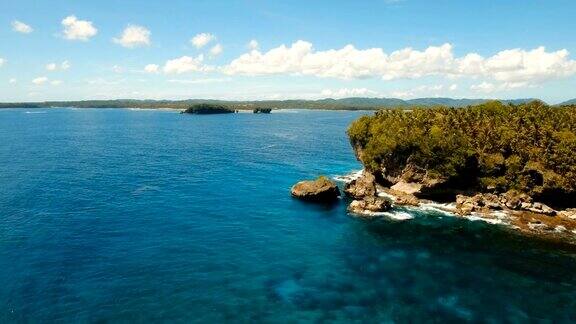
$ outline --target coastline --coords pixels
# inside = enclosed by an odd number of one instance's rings
[[[514,210],[506,208],[498,209],[486,209],[479,211],[464,212],[456,202],[444,203],[431,200],[418,198],[413,195],[405,193],[376,184],[376,196],[389,200],[392,204],[392,209],[379,212],[367,210],[360,212],[348,211],[351,216],[369,219],[386,218],[395,221],[409,221],[415,217],[409,211],[418,212],[434,211],[449,217],[461,218],[470,221],[478,221],[510,230],[528,237],[534,237],[547,240],[559,241],[576,245],[576,212],[569,215],[563,211],[556,211],[554,216],[522,210]],[[361,178],[366,171],[362,169],[343,176],[333,176],[334,180],[346,186]],[[411,199],[406,200],[408,194]]]

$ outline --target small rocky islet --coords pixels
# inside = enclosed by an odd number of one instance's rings
[[[555,239],[576,244],[576,150],[576,107],[552,108],[539,101],[516,106],[492,102],[479,106],[457,109],[440,108],[411,112],[381,111],[370,117],[363,117],[352,124],[348,132],[356,157],[364,166],[363,172],[344,185],[344,192],[351,200],[348,210],[352,215],[372,218],[386,215],[395,206],[434,206],[457,217],[501,225],[528,235]]]
[[[195,104],[189,107],[184,110],[180,111],[181,114],[208,115],[215,114],[224,114],[237,113],[241,111],[247,112],[251,111],[247,109],[240,110],[231,108],[231,107],[223,105],[206,103],[198,103],[200,104]],[[272,112],[272,108],[254,108],[251,113],[258,114],[269,114]]]

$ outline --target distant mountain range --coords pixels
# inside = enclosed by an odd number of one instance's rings
[[[355,110],[389,108],[400,108],[446,106],[459,108],[483,103],[489,101],[488,99],[464,99],[442,98],[422,98],[405,100],[394,98],[376,98],[353,97],[338,99],[300,100],[273,100],[251,101],[231,101],[198,99],[180,100],[139,100],[129,99],[107,100],[63,101],[30,102],[20,103],[0,103],[0,108],[36,108],[59,107],[98,108],[164,108],[185,109],[194,104],[205,103],[223,105],[235,109],[273,108],[278,109],[322,109],[345,110]],[[538,99],[528,98],[526,99],[499,100],[506,103],[520,104]],[[576,104],[576,100],[572,100],[562,104]]]
[[[576,105],[576,98],[574,99],[573,99],[563,102],[560,104],[558,105]]]

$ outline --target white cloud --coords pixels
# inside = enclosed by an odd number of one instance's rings
[[[387,54],[380,47],[360,50],[351,45],[338,49],[315,51],[311,43],[299,40],[290,46],[283,45],[264,52],[255,49],[236,58],[228,65],[222,68],[223,72],[232,75],[261,75],[278,74],[307,75],[345,79],[380,78],[387,80],[406,78],[420,78],[428,76],[487,78],[505,82],[541,82],[552,79],[570,76],[576,74],[576,61],[570,59],[567,49],[548,53],[543,46],[529,51],[520,49],[506,50],[486,58],[472,52],[461,57],[454,57],[451,44],[429,47],[421,51],[410,48],[401,49]]]
[[[0,58],[0,67],[2,67],[6,61],[4,60],[6,59]]]
[[[201,33],[196,35],[189,41],[197,48],[201,48],[205,46],[212,41],[215,40],[215,36],[209,33]]]
[[[60,23],[64,26],[63,35],[65,39],[86,41],[97,34],[98,30],[93,26],[91,21],[82,20],[78,20],[73,14],[63,19]]]
[[[9,79],[8,83],[13,84],[17,82],[17,79],[16,78],[12,78],[10,79]]]
[[[223,48],[221,44],[217,44],[210,49],[210,54],[213,56],[217,56],[223,52]]]
[[[484,81],[484,82],[470,86],[470,90],[481,93],[486,93],[503,92],[521,88],[531,88],[536,86],[528,82],[509,82],[493,83]]]
[[[33,84],[38,85],[43,85],[48,83],[54,86],[57,86],[63,83],[62,82],[61,80],[51,80],[47,77],[43,76],[42,77],[38,77],[33,79],[32,82]],[[16,81],[14,78],[14,82],[16,82]]]
[[[115,66],[112,66],[111,70],[115,73],[123,73],[125,69],[121,66],[117,65],[113,65]]]
[[[50,63],[45,66],[46,70],[51,71],[62,70],[66,70],[70,68],[70,64],[67,60],[65,61],[64,61],[60,64],[54,63]]]
[[[369,96],[373,96],[377,94],[377,92],[370,90],[366,88],[343,88],[335,90],[326,89],[321,92],[322,97],[337,98],[355,97],[362,96],[362,97]]]
[[[439,84],[433,85],[423,85],[419,86],[409,89],[401,89],[390,92],[387,96],[404,99],[422,97],[438,97],[446,95],[447,91],[454,91],[458,89],[458,85],[456,84],[449,85]]]
[[[398,98],[405,99],[409,98],[414,97],[414,93],[410,91],[394,91],[390,93],[390,96],[394,98]]]
[[[45,84],[48,80],[48,78],[46,77],[38,77],[34,79],[33,78],[32,83],[36,85],[40,85]]]
[[[155,64],[149,64],[144,67],[144,71],[147,73],[158,73],[160,68],[159,65]]]
[[[202,72],[211,70],[211,68],[204,65],[203,63],[204,59],[204,55],[200,55],[194,58],[187,56],[183,56],[179,58],[168,60],[163,67],[163,71],[168,74],[179,74],[189,72]]]
[[[33,32],[33,28],[30,26],[20,21],[16,20],[12,22],[12,30],[21,33],[28,34],[32,32]]]
[[[134,25],[130,25],[126,27],[119,38],[113,38],[114,42],[124,47],[129,48],[133,48],[143,46],[148,46],[151,44],[150,37],[150,31],[146,28],[142,26]]]
[[[251,50],[257,50],[259,48],[259,44],[257,40],[253,39],[247,44],[248,49]]]
[[[186,84],[202,84],[215,83],[228,82],[232,80],[231,78],[205,78],[203,79],[189,79],[191,80],[185,79],[170,79],[167,81],[171,83]]]

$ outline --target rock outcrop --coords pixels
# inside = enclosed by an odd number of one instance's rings
[[[509,191],[500,195],[488,193],[481,193],[471,196],[458,195],[456,198],[456,207],[459,213],[459,214],[466,215],[475,212],[485,212],[497,210],[503,210],[522,211],[551,216],[556,215],[556,211],[544,204],[537,202],[533,202],[532,198],[526,194],[515,191]]]
[[[344,190],[347,195],[354,199],[361,199],[365,197],[376,196],[376,184],[374,175],[364,170],[359,178],[353,180],[345,185],[345,189]]]
[[[271,108],[255,108],[254,110],[253,108],[253,113],[258,114],[270,114],[272,110]]]
[[[362,215],[369,215],[376,212],[384,212],[390,210],[392,207],[391,202],[383,198],[374,196],[369,196],[359,200],[355,200],[349,205],[348,210],[349,212]]]
[[[325,177],[320,177],[315,180],[300,181],[291,188],[291,193],[293,197],[301,199],[306,201],[317,202],[332,202],[336,200],[340,195],[340,191],[337,185],[332,181]]]

